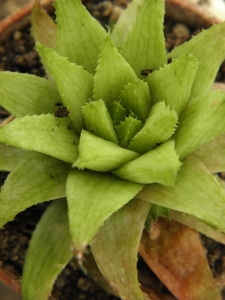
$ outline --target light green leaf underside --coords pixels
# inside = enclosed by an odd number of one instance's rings
[[[62,100],[64,105],[66,106],[70,113],[70,117],[73,122],[75,127],[78,132],[80,132],[83,125],[83,117],[81,112],[81,108],[88,100],[91,97],[92,93],[93,84],[92,79],[92,75],[90,74],[81,67],[73,63],[70,63],[67,58],[59,55],[58,53],[51,49],[46,48],[40,45],[37,45],[37,48],[40,55],[45,66],[50,73],[55,82],[57,86]]]
[[[80,0],[74,0],[68,1],[60,0],[56,0],[55,3],[56,10],[57,32],[57,52],[64,56],[69,57],[70,61],[82,66],[89,72],[94,73],[97,63],[98,56],[100,51],[99,48],[104,43],[104,39],[106,35],[105,31],[98,21],[91,17],[90,13],[86,9],[82,4]]]
[[[178,174],[175,187],[168,187],[157,184],[148,185],[136,196],[140,199],[147,201],[178,211],[185,213],[197,218],[215,229],[225,232],[224,216],[225,212],[225,192],[218,181],[194,155],[192,155],[185,160]]]
[[[173,211],[175,210],[170,210],[170,215],[171,219],[175,220],[182,224],[189,226],[189,227],[194,229],[197,231],[202,233],[208,237],[220,243],[221,243],[225,244],[225,235],[220,232],[216,231],[204,223],[193,217],[189,215],[185,214],[181,212]]]
[[[204,94],[189,101],[187,108],[185,111],[175,135],[176,148],[181,160],[205,143],[206,143],[223,133],[225,130],[225,93],[220,91],[211,91],[207,93],[209,94]]]
[[[66,200],[63,199],[54,201],[46,211],[39,222],[32,236],[28,249],[23,270],[22,283],[22,295],[24,300],[41,300],[39,299],[47,300],[51,293],[55,281],[60,272],[63,270],[67,263],[71,260],[73,255],[70,249],[71,245],[71,238],[69,233]]]
[[[116,127],[117,135],[119,139],[121,147],[127,148],[128,145],[134,136],[143,126],[142,122],[139,120],[130,116],[129,116],[117,126]]]
[[[215,173],[224,172],[225,170],[225,131],[224,133],[216,138],[205,144],[196,150],[194,153],[199,159],[207,168],[210,172]]]
[[[128,146],[128,149],[135,151],[139,153],[143,154],[152,149],[156,144],[164,142],[171,137],[174,132],[176,128],[177,119],[177,115],[175,111],[166,106],[164,102],[157,102],[151,109],[148,117],[143,127],[134,137]]]
[[[148,152],[141,156],[129,162],[111,173],[119,177],[130,181],[144,184],[148,184],[156,182],[160,183],[164,185],[174,185],[181,163],[176,153],[174,148],[174,144],[173,140],[169,140],[161,145],[157,148]]]
[[[42,154],[34,152],[27,155],[13,170],[9,175],[2,188],[0,196],[0,228],[5,224],[13,219],[15,215],[29,207],[36,204],[53,199],[65,197],[65,184],[70,169],[70,165],[58,160]]]
[[[75,249],[79,252],[83,252],[87,244],[89,243],[105,220],[112,214],[123,206],[133,198],[143,187],[143,185],[131,183],[131,182],[124,181],[109,174],[103,173],[97,173],[89,171],[85,172],[85,171],[74,170],[71,171],[67,181],[66,193],[68,202],[68,206],[70,227],[71,234]]]
[[[44,9],[43,10],[39,1],[35,1],[32,11],[31,16],[31,26],[32,24],[31,30],[31,34],[34,38],[34,40],[47,47],[55,49],[56,47],[56,33],[57,27],[55,23],[49,15]]]
[[[25,150],[10,146],[0,143],[0,170],[3,171],[10,171],[18,164],[21,159],[25,158],[28,152]]]
[[[133,1],[129,3],[126,9],[127,10],[124,10],[119,19],[116,23],[113,29],[111,36],[112,40],[117,47],[122,47],[125,40],[129,31],[136,19],[137,11],[139,5],[143,4],[144,0],[133,0]]]
[[[67,118],[57,118],[53,115],[49,114],[48,115],[32,116],[28,116],[21,118],[17,118],[3,127],[0,127],[0,142],[24,149],[43,153],[59,159],[69,163],[73,163],[76,160],[78,153],[77,147],[78,139],[74,131],[70,129],[72,125],[71,121]]]
[[[204,30],[199,34],[193,38],[189,41],[173,49],[167,56],[176,58],[185,53],[194,55],[199,61],[199,65],[198,70],[196,75],[196,79],[193,85],[191,94],[191,98],[193,98],[209,91],[214,81],[219,68],[225,57],[225,38],[224,40],[225,32],[225,23],[211,26],[208,30]]]
[[[134,199],[111,216],[100,229],[91,244],[92,252],[100,270],[113,289],[117,292],[121,299],[138,300],[145,299],[149,299],[148,296],[143,293],[140,288],[140,284],[137,279],[137,255],[141,237],[145,221],[150,207],[150,203]]]
[[[2,106],[9,112],[14,116],[18,117],[22,117],[28,115],[40,114],[45,113],[53,112],[57,109],[54,104],[59,101],[60,101],[60,97],[56,87],[51,81],[33,75],[27,74],[8,72],[0,72],[0,105]]]
[[[122,148],[116,144],[98,137],[88,132],[89,131],[82,130],[81,137],[80,136],[78,151],[79,149],[79,154],[78,158],[72,167],[76,167],[80,169],[88,169],[101,172],[106,172],[117,168],[125,163],[130,161],[135,158],[139,156],[139,154],[135,152]]]
[[[121,100],[121,104],[125,107],[126,107],[133,111],[140,119],[145,120],[147,117],[149,113],[150,108],[151,100],[149,89],[147,83],[140,80],[138,80],[138,81],[130,83],[126,86],[125,87],[120,96]]]
[[[166,105],[170,106],[172,108],[180,115],[185,107],[189,98],[197,70],[198,66],[198,60],[194,56],[190,55],[181,55],[178,59],[174,59],[171,64],[166,65],[162,68],[148,75],[147,81],[149,85],[151,96],[153,103],[160,101],[164,101]]]
[[[99,59],[98,64],[94,78],[94,86],[93,99],[96,100],[103,99],[106,103],[108,107],[113,101],[118,100],[119,96],[125,85],[129,83],[138,80],[133,70],[125,60],[120,54],[117,49],[113,44],[111,40],[109,35],[107,35],[106,39],[101,51]]]
[[[119,102],[115,101],[113,102],[112,102],[109,108],[109,112],[111,116],[111,120],[112,119],[115,126],[120,124],[121,121],[124,121],[126,116],[128,112],[127,109],[122,106]]]
[[[166,54],[165,41],[163,31],[163,25],[165,9],[164,0],[153,0],[149,1],[145,1],[141,6],[139,6],[136,20],[129,32],[121,53],[126,60],[131,65],[138,77],[140,78],[141,70],[146,69],[156,69],[165,64],[167,59]]]
[[[97,101],[93,101],[86,104],[82,109],[82,110],[84,117],[84,124],[86,129],[91,132],[95,135],[104,139],[115,143],[118,144],[118,140],[117,136],[113,127],[113,123],[110,116],[105,103],[102,99]]]

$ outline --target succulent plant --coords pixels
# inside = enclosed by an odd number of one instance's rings
[[[170,52],[166,52],[163,30],[164,10],[164,0],[133,0],[114,27],[106,30],[91,16],[79,0],[55,0],[57,26],[36,2],[32,16],[32,33],[36,40],[36,47],[48,75],[48,80],[33,75],[5,72],[0,72],[0,104],[14,116],[14,120],[0,128],[0,166],[3,171],[11,171],[1,190],[0,199],[0,226],[2,227],[20,212],[37,203],[53,200],[34,232],[27,254],[23,275],[23,300],[47,299],[57,276],[74,255],[82,267],[84,254],[89,244],[100,271],[114,290],[122,299],[149,299],[141,290],[137,278],[137,255],[143,228],[151,229],[154,220],[161,216],[183,222],[216,239],[221,239],[221,234],[216,231],[225,232],[225,194],[223,184],[214,174],[225,170],[225,92],[210,90],[225,55],[225,24],[214,25]]]

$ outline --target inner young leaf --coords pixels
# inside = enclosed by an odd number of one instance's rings
[[[128,116],[128,109],[124,108],[121,104],[121,103],[117,101],[113,101],[115,102],[112,102],[108,109],[111,116],[111,118],[113,121],[114,126],[119,125],[121,121],[124,121],[126,116],[127,114]]]
[[[147,117],[149,113],[151,101],[149,90],[147,83],[144,82],[140,80],[138,80],[138,81],[130,83],[125,87],[120,96],[121,98],[121,103],[124,107],[128,108],[134,112],[137,116],[143,120],[145,120]]]
[[[153,150],[149,151],[143,155],[129,162],[111,173],[121,178],[137,183],[148,184],[156,182],[164,185],[173,186],[175,182],[177,174],[180,168],[181,164],[175,150],[173,140],[169,140],[161,145],[157,148]]]
[[[156,144],[164,142],[171,137],[175,130],[177,121],[177,116],[176,112],[168,107],[162,102],[158,102],[151,108],[150,113],[143,128],[136,134],[128,146],[128,149],[135,151],[142,154],[148,151],[153,148]]]
[[[136,135],[138,131],[142,128],[143,125],[141,121],[131,116],[129,116],[117,126],[116,127],[117,134],[121,147],[127,148],[127,147],[134,135]]]
[[[84,118],[84,124],[86,129],[97,136],[102,138],[108,141],[114,142],[114,143],[118,144],[118,139],[113,127],[113,124],[106,106],[104,101],[103,100],[99,100],[97,101],[93,101],[86,104],[82,109],[83,114]]]
[[[123,165],[123,164],[132,160],[139,156],[139,154],[133,151],[128,150],[120,147],[114,143],[103,139],[92,134],[86,130],[82,130],[79,143],[79,154],[78,158],[72,166],[80,169],[84,169],[84,168],[96,171],[102,172],[106,172],[117,168]]]

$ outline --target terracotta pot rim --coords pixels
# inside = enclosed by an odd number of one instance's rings
[[[16,11],[16,12],[10,15],[4,19],[0,22],[0,43],[4,42],[10,36],[11,32],[16,31],[29,24],[30,20],[30,16],[33,5],[33,3],[29,3]],[[53,12],[54,10],[53,4],[54,0],[45,0],[41,1],[42,8],[44,8],[49,12]]]

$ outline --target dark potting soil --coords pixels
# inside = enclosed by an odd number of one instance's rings
[[[26,210],[15,217],[14,221],[7,224],[0,232],[0,267],[3,267],[16,275],[21,275],[26,251],[32,232],[46,207],[49,203],[44,203]],[[30,35],[29,26],[21,30],[16,32],[4,43],[0,47],[0,71],[9,70],[15,72],[29,73],[41,76],[45,76],[45,72],[37,53],[34,49],[34,43]],[[62,272],[55,284],[53,295],[50,299],[81,300],[116,300],[118,298],[103,291],[93,280],[89,278],[79,269],[73,260]],[[215,242],[208,238],[202,236],[202,241],[205,248],[211,269],[215,278],[223,278],[225,273],[225,246]],[[190,39],[192,35],[197,34],[202,29],[196,28],[188,28],[184,25],[175,23],[167,20],[165,24],[166,46],[168,50]],[[164,295],[162,299],[175,299],[153,273],[140,258],[138,262],[139,278],[144,290],[148,290],[152,288],[160,292]],[[116,1],[112,2],[108,1],[103,2],[98,1],[89,1],[86,5],[93,15],[98,18],[100,22],[104,23],[108,22],[109,18],[115,10],[115,5]],[[225,82],[225,64],[223,64],[217,76],[217,81]],[[4,109],[0,107],[0,122],[10,116]],[[116,4],[124,8],[129,0],[118,0]],[[5,173],[0,173],[0,184],[3,184],[7,174]]]

